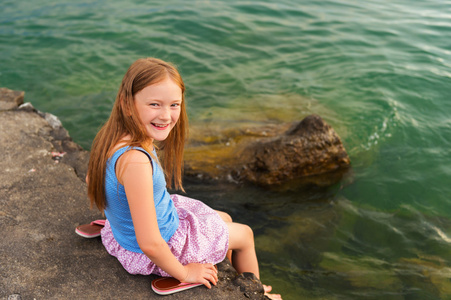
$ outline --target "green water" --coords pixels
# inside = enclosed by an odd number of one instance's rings
[[[77,143],[88,149],[97,129],[108,116],[122,77],[129,65],[139,57],[153,56],[174,62],[179,68],[187,85],[187,96],[191,123],[197,124],[253,122],[285,122],[298,120],[310,113],[317,113],[333,126],[342,139],[352,161],[352,176],[331,189],[276,192],[250,187],[237,187],[228,184],[208,185],[197,182],[186,182],[189,195],[203,200],[215,208],[226,210],[238,221],[247,223],[254,228],[263,281],[271,285],[287,299],[451,299],[451,293],[451,100],[451,1],[428,0],[420,1],[361,1],[343,0],[321,1],[164,1],[49,1],[7,1],[0,2],[0,86],[26,91],[26,100],[42,111],[51,112],[59,117]]]

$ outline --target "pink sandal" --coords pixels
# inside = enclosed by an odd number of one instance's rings
[[[106,220],[95,220],[89,224],[85,224],[77,226],[75,230],[76,234],[77,234],[85,238],[94,238],[100,236],[100,232],[103,227],[104,227],[105,223]]]
[[[167,295],[182,291],[203,285],[204,284],[195,283],[197,284],[189,283],[182,283],[176,279],[172,277],[163,277],[153,280],[151,284],[152,288],[152,289],[156,294],[163,295]]]
[[[152,289],[156,294],[163,295],[167,295],[182,291],[203,285],[204,284],[196,283],[182,283],[178,280],[172,277],[162,277],[160,278],[154,279],[151,284]],[[214,267],[215,267],[217,271],[217,267],[216,264]]]

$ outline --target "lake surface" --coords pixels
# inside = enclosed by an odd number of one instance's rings
[[[40,110],[57,115],[76,142],[88,149],[97,130],[109,115],[121,79],[129,65],[138,58],[152,56],[173,62],[178,66],[186,83],[190,122],[194,124],[283,123],[298,120],[313,112],[322,116],[340,135],[352,162],[352,175],[339,184],[326,190],[314,189],[279,192],[252,187],[238,187],[225,183],[214,185],[186,181],[189,196],[201,199],[215,208],[229,212],[236,221],[249,224],[255,231],[262,281],[272,286],[287,299],[451,299],[451,1],[428,0],[370,1],[335,0],[327,1],[164,1],[49,1],[6,0],[0,3],[0,86],[26,91],[25,99]]]

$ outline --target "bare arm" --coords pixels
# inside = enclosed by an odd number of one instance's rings
[[[216,271],[212,265],[191,264],[184,266],[177,260],[170,250],[169,247],[161,235],[158,226],[153,195],[152,166],[147,156],[139,150],[132,150],[122,155],[118,162],[116,169],[119,180],[124,186],[128,201],[138,243],[141,249],[155,264],[175,278],[182,282],[191,282],[202,283],[211,288],[210,282],[217,283],[217,276]]]

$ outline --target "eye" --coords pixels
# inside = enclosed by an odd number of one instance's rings
[[[175,103],[171,104],[171,107],[179,107],[180,105],[180,103]]]
[[[149,106],[157,107],[159,104],[157,103],[150,103]]]

